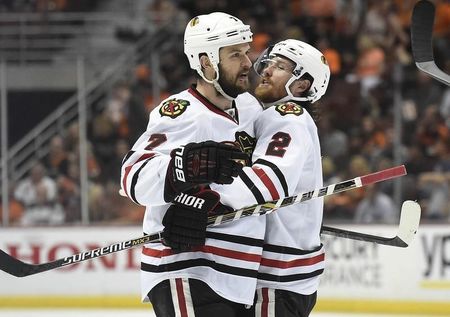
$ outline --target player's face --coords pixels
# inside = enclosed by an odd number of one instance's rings
[[[224,47],[220,49],[220,56],[219,71],[220,75],[218,81],[223,90],[232,97],[236,97],[240,94],[248,91],[250,85],[248,76],[252,64],[248,56],[250,48],[249,43],[247,43]]]
[[[295,66],[293,62],[285,58],[277,56],[266,62],[266,65],[262,72],[258,85],[255,90],[255,95],[261,102],[265,103],[269,103],[274,102],[286,96],[287,94],[285,87],[286,83],[291,77]]]

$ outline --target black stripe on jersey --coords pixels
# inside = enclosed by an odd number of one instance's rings
[[[264,244],[263,249],[263,251],[267,251],[270,252],[283,254],[300,255],[304,255],[316,252],[320,250],[323,246],[322,244],[316,248],[311,250],[303,250],[295,248],[276,245],[268,244]]]
[[[258,274],[257,278],[261,280],[271,281],[282,282],[291,282],[300,280],[304,280],[316,276],[321,275],[324,271],[324,269],[320,269],[309,273],[303,273],[288,275],[282,275],[284,276],[270,274],[266,273],[258,273]]]
[[[135,152],[136,151],[129,151],[125,156],[123,159],[121,164],[123,165]]]
[[[135,194],[135,188],[139,175],[139,174],[141,171],[149,161],[155,157],[155,156],[152,157],[147,159],[135,173],[132,178],[132,181],[130,187],[130,197],[136,204],[141,205],[137,200]]]
[[[242,169],[239,173],[239,176],[245,184],[250,190],[253,194],[258,204],[262,204],[265,203],[265,200],[262,194],[256,186],[251,180],[245,173]]]
[[[166,263],[160,266],[152,265],[145,263],[141,262],[141,270],[147,272],[157,273],[170,272],[189,268],[198,267],[209,267],[219,272],[230,274],[238,276],[256,278],[257,274],[257,270],[246,269],[217,263],[217,262],[204,259],[193,259],[191,260],[179,261],[171,263]]]
[[[263,239],[258,239],[241,236],[225,234],[216,232],[212,232],[208,231],[206,233],[206,237],[218,240],[224,241],[246,245],[250,246],[263,247]]]
[[[278,178],[281,184],[284,191],[285,196],[287,197],[289,196],[288,192],[288,188],[286,180],[283,174],[277,166],[271,162],[266,160],[260,159],[257,160],[253,163],[255,164],[259,164],[269,166],[267,167],[271,168]]]

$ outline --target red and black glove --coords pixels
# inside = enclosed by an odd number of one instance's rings
[[[164,198],[166,202],[170,202],[179,194],[187,191],[198,185],[203,185],[212,183],[223,184],[229,184],[233,182],[233,177],[236,177],[243,166],[240,162],[248,162],[249,157],[238,148],[228,144],[220,143],[213,141],[206,141],[199,143],[189,143],[176,149],[171,152],[171,160],[168,167],[166,178],[164,194]]]
[[[182,193],[176,197],[173,203],[166,212],[162,222],[164,229],[162,235],[164,244],[171,247],[175,251],[187,251],[195,247],[205,245],[207,222],[209,216],[215,214],[221,214],[232,209],[220,203],[220,194],[211,190],[203,190],[193,195]]]

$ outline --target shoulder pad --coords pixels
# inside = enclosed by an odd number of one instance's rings
[[[304,111],[302,107],[299,105],[293,102],[285,102],[287,103],[278,104],[274,106],[276,111],[282,115],[283,116],[290,114],[292,114],[298,116],[302,115]]]
[[[172,98],[167,100],[161,105],[161,106],[159,110],[161,117],[166,116],[167,116],[173,119],[179,116],[186,111],[187,108],[190,104],[189,100]]]

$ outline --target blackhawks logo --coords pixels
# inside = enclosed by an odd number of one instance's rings
[[[282,116],[284,116],[288,114],[293,114],[297,116],[301,116],[299,115],[303,114],[303,108],[299,105],[295,103],[291,102],[287,102],[287,103],[280,104],[275,106],[275,110],[279,112]]]
[[[177,117],[183,113],[190,104],[190,102],[186,100],[178,99],[171,99],[164,102],[159,111],[162,117],[163,116],[167,116],[173,119]]]
[[[256,138],[253,137],[244,131],[239,131],[235,133],[235,138],[236,142],[239,146],[242,151],[247,154],[251,157],[253,152],[256,145]]]

